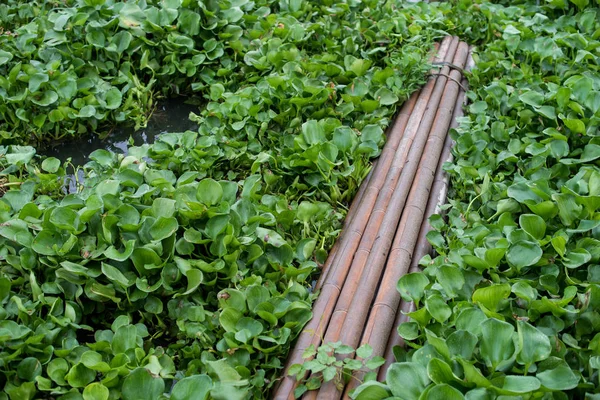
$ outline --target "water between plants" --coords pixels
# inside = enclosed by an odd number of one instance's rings
[[[197,130],[197,124],[189,119],[190,111],[199,114],[199,106],[186,103],[184,98],[175,98],[159,102],[157,107],[148,121],[147,127],[136,131],[133,126],[117,126],[104,140],[96,135],[86,135],[82,138],[77,140],[64,141],[40,151],[43,156],[55,157],[63,161],[70,157],[73,166],[82,166],[88,162],[90,153],[99,149],[103,149],[122,154],[126,153],[131,139],[136,147],[145,143],[152,144],[158,135],[168,132],[183,132],[187,130]]]

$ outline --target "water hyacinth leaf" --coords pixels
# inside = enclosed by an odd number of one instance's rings
[[[13,59],[13,54],[9,52],[2,50],[0,50],[0,66],[1,66],[7,63]]]
[[[69,385],[76,388],[83,388],[93,381],[96,376],[96,372],[86,367],[83,364],[79,363],[71,367],[65,378]]]
[[[29,91],[33,93],[38,91],[38,90],[42,84],[49,81],[49,77],[47,73],[37,73],[32,75],[29,79]]]
[[[446,321],[452,314],[452,312],[450,308],[444,300],[443,297],[437,294],[435,294],[426,298],[425,305],[431,316],[439,322],[442,323]]]
[[[455,388],[449,385],[444,383],[445,384],[438,384],[428,389],[424,394],[423,398],[430,400],[461,400],[465,398],[461,392]]]
[[[101,383],[97,382],[87,385],[83,391],[83,400],[108,400],[110,392],[108,388]]]
[[[18,219],[14,219],[0,224],[0,236],[4,237],[23,246],[28,247],[32,246],[34,238],[32,234],[31,234],[25,221]]]
[[[58,95],[55,91],[51,90],[45,90],[41,95],[37,94],[36,95],[32,97],[31,101],[35,104],[39,106],[48,106],[54,103],[58,100]]]
[[[448,348],[450,352],[453,356],[460,357],[465,360],[469,360],[472,356],[478,342],[477,336],[470,332],[465,330],[457,330],[448,336],[447,341]]]
[[[451,368],[446,362],[438,358],[434,358],[430,360],[427,366],[427,373],[430,380],[434,383],[438,384],[442,383],[451,382],[455,380],[455,378]]]
[[[110,246],[104,253],[105,256],[110,259],[121,262],[127,260],[132,254],[135,247],[135,240],[128,240],[125,244],[125,248],[121,251],[117,250],[114,246]]]
[[[177,230],[179,226],[177,219],[172,217],[167,218],[160,216],[154,223],[151,227],[149,232],[153,240],[163,240],[173,235]]]
[[[325,142],[326,140],[325,134],[323,129],[316,120],[311,120],[306,122],[302,126],[302,136],[307,144],[310,146],[321,143]]]
[[[28,357],[20,361],[17,367],[17,375],[20,379],[33,382],[37,376],[41,375],[42,371],[42,366],[38,359],[32,357]]]
[[[421,298],[423,297],[425,289],[429,283],[429,279],[425,275],[421,273],[410,273],[403,276],[398,282],[397,289],[400,293],[402,297],[405,301],[414,301],[418,305]]]
[[[513,393],[526,393],[533,392],[539,389],[541,385],[540,381],[535,377],[527,376],[523,376],[509,375],[504,378],[504,383],[502,387],[503,390]]]
[[[135,284],[135,279],[129,279],[117,268],[111,265],[106,263],[102,263],[102,271],[105,276],[111,281],[116,283],[125,288],[127,288]]]
[[[165,386],[164,380],[162,378],[153,376],[150,371],[144,368],[137,368],[128,375],[123,382],[122,393],[123,400],[154,399],[158,399],[160,395],[164,392]]]
[[[475,304],[479,304],[483,305],[487,309],[496,312],[501,308],[503,300],[507,298],[511,292],[511,288],[509,284],[497,284],[477,289],[473,294],[472,300]]]
[[[518,320],[517,325],[520,352],[517,355],[517,361],[526,365],[526,371],[530,365],[536,362],[542,361],[549,357],[552,350],[551,344],[549,338],[537,328],[526,322]]]
[[[386,381],[393,395],[404,400],[417,400],[420,395],[430,382],[425,367],[417,363],[411,362],[392,363],[387,372]]]
[[[538,364],[538,371],[536,375],[543,387],[552,390],[563,391],[575,388],[579,382],[580,378],[576,375],[573,372],[565,361],[556,357],[549,357],[548,359]]]
[[[515,266],[519,270],[525,267],[531,266],[537,263],[541,259],[543,252],[539,244],[530,241],[522,240],[511,245],[506,255],[506,259],[510,264]]]
[[[534,238],[539,240],[544,238],[546,229],[546,224],[541,216],[530,214],[522,214],[519,218],[519,224],[523,230],[530,234]]]
[[[203,179],[198,185],[196,196],[199,201],[204,204],[209,206],[217,204],[221,199],[223,195],[223,189],[219,183],[212,179]]]
[[[121,104],[122,100],[122,95],[120,91],[116,88],[112,87],[109,91],[106,92],[106,108],[110,110],[114,110],[118,108]]]
[[[575,249],[568,251],[566,255],[564,255],[562,259],[562,263],[568,268],[574,269],[582,266],[589,262],[592,258],[592,256],[587,250],[583,248],[578,248],[580,249]]]
[[[61,163],[59,159],[52,157],[50,157],[45,159],[42,163],[42,169],[50,173],[56,173],[60,167]]]
[[[515,351],[515,347],[513,341],[514,327],[508,323],[493,318],[489,318],[483,322],[481,327],[482,331],[481,344],[480,348],[481,356],[484,360],[486,364],[492,371],[497,369],[499,365],[508,360],[512,357]]]
[[[356,391],[351,396],[352,399],[361,400],[383,400],[389,398],[391,393],[390,392],[387,385],[381,383],[376,381],[367,381],[354,390]]]
[[[207,399],[213,386],[212,379],[206,375],[202,374],[200,375],[196,375],[184,378],[177,382],[173,388],[171,394],[171,399],[176,400],[203,400]]]

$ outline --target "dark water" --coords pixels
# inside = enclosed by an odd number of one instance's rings
[[[104,140],[95,135],[90,135],[81,139],[66,141],[41,151],[43,155],[57,158],[63,161],[70,157],[73,165],[78,166],[83,165],[89,161],[88,155],[96,149],[105,149],[117,153],[125,154],[130,143],[130,137],[136,146],[146,143],[153,143],[158,135],[168,132],[183,132],[187,130],[197,130],[197,124],[188,118],[190,111],[199,114],[200,106],[185,103],[185,98],[176,98],[159,102],[155,111],[149,119],[147,127],[136,132],[132,126],[126,127],[118,127]]]

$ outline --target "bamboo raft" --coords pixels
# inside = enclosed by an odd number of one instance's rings
[[[394,347],[404,345],[395,328],[408,318],[406,314],[414,309],[413,304],[402,301],[396,286],[399,279],[408,272],[419,271],[418,261],[433,250],[425,237],[431,228],[427,219],[445,203],[448,184],[442,165],[451,159],[452,142],[448,133],[462,113],[466,83],[462,73],[473,65],[469,46],[455,37],[447,37],[436,47],[437,53],[433,60],[434,68],[427,84],[405,102],[388,132],[387,142],[369,175],[362,184],[348,213],[342,233],[331,251],[316,287],[321,291],[313,307],[313,317],[300,335],[289,357],[282,380],[274,393],[274,400],[292,400],[298,381],[286,375],[290,365],[303,363],[302,354],[312,344],[316,349],[320,344],[339,341],[354,348],[367,343],[373,348],[372,357],[383,356],[387,362],[378,370],[378,378],[384,381],[387,369],[394,361]],[[305,393],[302,399],[317,399],[332,400],[349,397],[348,393],[359,385],[367,371],[358,370],[343,390],[332,381],[324,383],[320,389]]]

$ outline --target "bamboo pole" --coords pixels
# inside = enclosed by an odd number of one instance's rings
[[[439,212],[441,206],[446,202],[446,198],[448,187],[448,177],[440,167],[444,162],[439,162],[434,185],[436,185],[431,192],[433,194],[428,203],[424,221],[421,227],[411,267],[408,271],[411,273],[420,271],[419,262],[423,256],[431,251],[431,246],[427,240],[426,235],[431,228],[427,217]],[[385,355],[386,363],[379,369],[378,380],[384,380],[389,366],[395,361],[394,351],[394,347],[398,346],[403,347],[404,343],[403,339],[395,332],[391,332],[386,348]],[[406,314],[414,311],[414,304],[410,302],[401,301],[400,309],[397,312],[393,327],[397,327],[402,323],[407,322],[409,318]],[[457,99],[452,120],[451,128],[456,128],[458,125],[458,119],[464,115],[463,105],[466,99],[466,94],[464,90],[461,90]],[[473,48],[470,48],[467,63],[465,70],[470,71],[474,65],[474,61],[471,54]],[[468,80],[464,77],[461,83],[464,89],[468,89]],[[451,152],[447,158],[442,155],[441,160],[445,158],[450,162],[452,158]],[[446,141],[452,143],[452,139],[448,136]],[[436,197],[435,193],[440,193]]]
[[[318,346],[320,342],[342,287],[347,276],[354,252],[361,238],[376,201],[377,195],[381,189],[384,179],[387,174],[413,109],[422,96],[426,96],[425,89],[419,92],[415,92],[403,106],[396,119],[384,148],[367,186],[354,218],[348,225],[344,239],[340,243],[323,284],[321,292],[313,307],[314,316],[299,336],[295,345],[288,359],[282,381],[274,392],[273,399],[278,400],[293,399],[293,392],[297,384],[295,379],[287,375],[287,371],[292,364],[302,363],[302,352],[311,345]],[[450,39],[445,39],[440,47],[444,46]]]
[[[322,284],[326,279],[332,263],[336,256],[339,243],[343,240],[349,221],[353,220],[364,196],[364,194],[372,176],[373,171],[377,165],[377,160],[374,160],[372,168],[361,184],[352,202],[344,221],[341,232],[338,238],[331,249],[327,259],[323,267],[314,289],[316,291],[320,289]]]
[[[393,328],[394,317],[400,301],[400,297],[396,289],[396,285],[399,279],[409,269],[413,250],[417,239],[436,170],[451,120],[453,111],[459,92],[460,71],[452,71],[448,80],[432,126],[430,134],[418,166],[419,173],[415,176],[397,232],[387,265],[368,319],[367,315],[372,297],[360,302],[356,301],[351,305],[352,312],[346,322],[342,342],[355,348],[360,343],[369,343],[373,348],[373,356],[380,356],[384,354],[390,332]],[[468,52],[468,46],[461,42],[452,63],[462,68],[465,64]],[[347,389],[346,393],[353,389],[364,377],[365,371],[356,371]],[[368,282],[364,292],[374,293],[377,288],[378,276]],[[362,338],[359,330],[347,331],[351,326],[365,326]]]
[[[399,146],[394,169],[390,169],[385,190],[381,192],[380,200],[369,222],[369,233],[365,233],[354,259],[349,277],[345,285],[326,333],[324,342],[334,342],[340,340],[345,344],[352,346],[359,341],[362,327],[367,317],[368,310],[385,263],[408,193],[404,188],[409,186],[415,176],[420,157],[423,150],[447,80],[446,73],[438,76],[428,103],[421,113],[413,112],[411,130],[407,129],[403,139],[405,146]],[[318,395],[322,398],[331,399],[339,398],[341,394],[333,382],[327,382],[321,388]],[[443,61],[450,62],[457,47],[458,39],[454,37]],[[356,296],[357,291],[362,296]]]
[[[401,142],[396,152],[394,159],[386,177],[385,182],[378,195],[375,205],[367,223],[367,227],[364,232],[351,264],[350,274],[344,285],[342,292],[338,301],[327,330],[324,342],[336,341],[342,324],[346,316],[347,308],[354,297],[358,283],[370,254],[374,243],[378,237],[380,228],[385,216],[396,186],[403,172],[413,146],[416,136],[423,133],[420,123],[424,113],[437,99],[429,96],[427,104],[423,99],[417,102],[408,122]],[[449,44],[449,50],[454,50],[457,44],[455,40]],[[436,81],[435,85],[429,85],[429,87],[438,88],[440,83]]]

